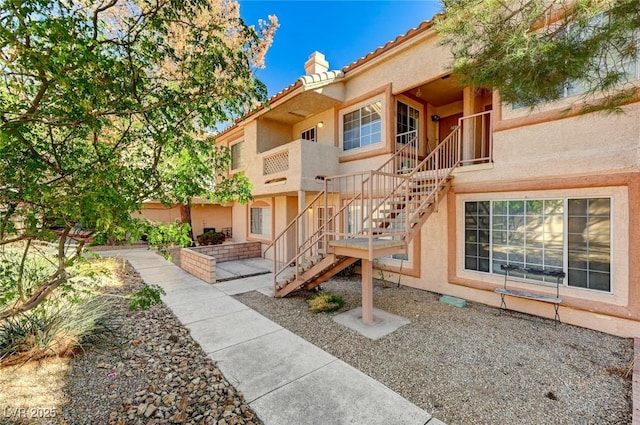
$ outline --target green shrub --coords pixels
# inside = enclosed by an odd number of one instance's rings
[[[94,297],[77,301],[59,300],[44,303],[36,309],[9,318],[0,322],[0,364],[7,365],[24,363],[49,357],[69,357],[80,351],[90,347],[107,348],[118,344],[118,326],[111,302],[103,297]]]
[[[225,240],[226,237],[224,233],[214,231],[210,230],[196,237],[199,245],[213,245],[222,244]]]
[[[327,312],[333,312],[339,309],[345,305],[345,301],[343,297],[330,292],[319,292],[311,297],[307,302],[309,306],[310,311],[314,313]]]

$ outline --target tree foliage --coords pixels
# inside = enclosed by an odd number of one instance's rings
[[[613,111],[637,95],[637,89],[629,81],[636,78],[635,68],[638,60],[638,31],[640,27],[640,0],[443,0],[444,14],[437,19],[436,26],[445,44],[450,47],[454,58],[453,71],[464,76],[465,83],[498,90],[503,101],[530,107],[560,99],[568,86],[577,87],[582,100],[589,100],[593,108]]]
[[[238,186],[226,181],[220,167],[228,160],[202,133],[236,117],[266,100],[266,87],[254,78],[254,69],[261,64],[278,22],[273,16],[257,29],[246,25],[240,18],[238,3],[230,0],[0,0],[0,247],[17,241],[58,240],[58,271],[44,279],[35,291],[7,312],[0,312],[0,317],[30,309],[68,279],[67,266],[80,256],[87,232],[77,235],[79,229],[102,232],[117,238],[140,229],[131,216],[147,198],[185,198],[191,193],[206,194],[219,189],[223,197]],[[67,250],[69,238],[76,239],[77,250]]]

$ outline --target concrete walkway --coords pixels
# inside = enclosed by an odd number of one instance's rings
[[[364,425],[443,425],[443,423],[375,380],[268,319],[234,299],[231,295],[256,289],[267,294],[271,294],[271,275],[258,276],[210,285],[194,277],[150,250],[135,249],[104,252],[100,255],[126,258],[147,283],[160,285],[166,292],[163,301],[190,331],[192,336],[215,362],[228,381],[243,393],[248,403],[266,425],[339,425],[343,424]]]

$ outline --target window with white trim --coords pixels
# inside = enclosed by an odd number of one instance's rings
[[[310,141],[315,142],[316,142],[316,129],[317,128],[313,127],[308,129],[301,132],[301,139]]]
[[[611,49],[606,56],[599,58],[599,73],[619,73],[624,76],[623,81],[630,82],[640,80],[640,37],[637,32],[630,37],[635,37],[637,49],[635,56],[627,56],[623,57],[617,50]],[[565,98],[586,93],[589,89],[590,84],[587,78],[569,80],[557,88],[560,98]],[[585,39],[592,34],[589,34],[599,28],[608,26],[610,21],[608,13],[601,13],[590,20],[590,27],[578,33],[575,26],[569,25],[566,29],[564,34],[571,33],[576,34],[580,40]],[[511,105],[511,109],[514,110],[524,107],[519,103],[515,103]]]
[[[620,73],[624,75],[624,79],[628,82],[638,80],[640,77],[639,55],[640,57],[640,47],[638,47],[638,52],[635,57],[622,57],[621,53],[615,49],[611,49],[607,56],[599,58],[599,72],[605,73],[610,72]],[[591,36],[593,32],[597,30],[610,25],[609,13],[601,13],[590,20],[589,27],[576,34],[581,41]],[[581,79],[568,81],[564,87],[563,97],[567,97],[584,93],[589,89],[589,84],[587,80]],[[568,31],[576,32],[570,25]],[[635,37],[637,40],[638,36],[636,33]]]
[[[253,235],[257,235],[267,237],[271,236],[271,206],[261,206],[257,207],[250,207],[250,233]]]
[[[342,121],[343,127],[342,131],[343,139],[343,149],[344,151],[367,146],[382,142],[382,101],[379,100],[347,113],[342,116]]]
[[[231,156],[231,162],[230,166],[231,170],[239,169],[240,168],[242,164],[241,165],[242,156],[241,158],[242,147],[244,143],[244,142],[241,141],[230,146]]]
[[[396,140],[398,143],[407,144],[414,136],[418,136],[417,132],[419,131],[420,117],[420,111],[417,109],[406,103],[401,101],[397,101],[396,128]]]
[[[505,274],[500,265],[509,264],[524,268],[528,267],[564,271],[567,275],[564,284],[571,287],[576,287],[611,292],[611,198],[566,198],[561,199],[469,201],[464,203],[465,232],[464,257],[464,269],[497,274]],[[527,274],[527,280],[552,281],[556,278]]]

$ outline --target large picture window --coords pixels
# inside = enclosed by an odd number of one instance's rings
[[[258,235],[267,237],[271,237],[271,207],[265,206],[259,207],[251,207],[250,212],[250,233],[254,235]]]
[[[500,266],[508,264],[524,268],[542,268],[548,270],[560,270],[567,273],[566,285],[610,292],[611,288],[610,266],[611,256],[611,200],[607,198],[570,198],[564,199],[472,201],[464,203],[465,221],[464,269],[499,274],[505,274]],[[556,278],[527,274],[526,279],[542,281]]]
[[[371,145],[382,142],[382,120],[381,115],[382,101],[377,101],[350,112],[343,115],[343,150],[348,150]]]

